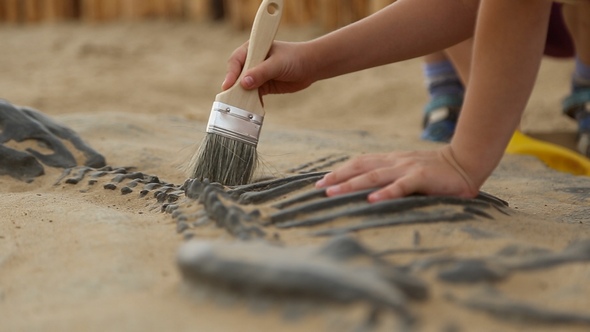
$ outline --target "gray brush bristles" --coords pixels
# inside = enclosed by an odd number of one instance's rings
[[[256,145],[243,142],[239,140],[208,132],[205,138],[197,153],[191,163],[193,172],[191,177],[200,181],[207,179],[213,182],[217,182],[227,186],[240,185],[249,183],[257,166],[258,160]]]

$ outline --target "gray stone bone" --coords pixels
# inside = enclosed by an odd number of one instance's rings
[[[183,245],[179,250],[177,258],[179,267],[184,277],[188,282],[198,284],[207,283],[244,292],[249,294],[256,293],[287,295],[291,298],[301,296],[342,302],[365,301],[377,307],[392,309],[408,320],[413,319],[407,307],[406,291],[399,290],[401,286],[411,287],[409,291],[415,293],[419,287],[423,298],[427,298],[427,289],[424,283],[416,282],[417,278],[408,276],[402,283],[399,271],[396,277],[390,277],[397,272],[382,266],[372,259],[373,263],[362,265],[354,264],[355,257],[368,255],[361,246],[350,244],[355,240],[343,239],[344,243],[336,245],[332,244],[322,248],[312,248],[302,247],[292,248],[276,247],[260,241],[226,243],[202,241],[191,241]]]
[[[185,184],[185,196],[200,201],[208,215],[217,225],[226,229],[235,236],[242,238],[251,238],[255,235],[261,236],[264,232],[257,230],[252,232],[254,225],[267,226],[273,224],[278,228],[304,227],[317,225],[348,217],[371,217],[371,219],[342,227],[335,227],[314,232],[315,236],[329,236],[371,228],[395,226],[412,223],[455,222],[472,220],[478,217],[493,219],[492,215],[483,210],[493,208],[507,214],[507,202],[482,192],[476,199],[467,199],[451,197],[413,196],[371,204],[366,201],[366,197],[374,188],[354,193],[333,197],[326,197],[323,189],[304,189],[326,173],[307,173],[279,179],[263,181],[241,186],[227,187],[206,181],[188,180]],[[258,209],[247,213],[245,208],[270,202],[266,206],[272,208],[261,214]],[[438,206],[455,206],[455,211],[431,210]],[[423,208],[432,208],[428,211],[419,210]],[[231,207],[234,212],[228,216]],[[456,208],[463,208],[460,213]]]
[[[313,225],[318,221],[328,222],[351,217],[352,224],[343,226],[332,224],[330,229],[320,229],[311,235],[333,235],[374,227],[389,227],[403,224],[477,219],[483,221],[494,217],[489,211],[494,209],[506,214],[510,213],[507,202],[482,192],[476,199],[467,200],[441,197],[412,196],[375,205],[366,202],[366,196],[371,190],[333,198],[325,197],[325,190],[308,188],[314,181],[326,173],[303,173],[292,177],[263,181],[244,186],[226,187],[206,181],[187,180],[181,187],[160,181],[157,177],[135,172],[130,168],[103,168],[77,167],[65,171],[60,181],[75,184],[86,178],[96,181],[98,177],[113,176],[107,185],[124,190],[139,190],[140,198],[150,194],[158,201],[161,211],[171,214],[176,222],[176,229],[189,242],[179,250],[178,265],[187,281],[193,283],[219,284],[227,289],[244,291],[249,294],[281,294],[348,302],[366,301],[379,310],[392,309],[410,321],[413,317],[408,310],[408,302],[428,299],[428,286],[413,274],[434,267],[440,281],[456,283],[499,282],[516,272],[526,270],[540,270],[561,264],[590,261],[590,240],[577,242],[557,253],[541,249],[528,250],[511,246],[490,257],[465,259],[449,256],[438,256],[415,260],[404,266],[391,266],[382,256],[408,252],[426,254],[442,251],[446,248],[417,248],[421,241],[419,232],[414,234],[414,248],[394,248],[375,253],[348,237],[334,237],[327,245],[317,248],[281,248],[262,242],[268,228],[292,224]],[[586,323],[586,315],[555,312],[522,303],[506,301],[501,303],[486,295],[478,299],[461,301],[466,306],[507,317],[511,315],[527,321],[557,323]],[[237,238],[251,241],[232,243],[194,241],[196,234],[187,230],[206,225],[212,222]],[[465,226],[462,230],[475,237],[492,237],[491,233]],[[202,209],[193,208],[183,212],[183,206],[202,204]],[[185,195],[188,199],[180,200]]]
[[[248,239],[264,237],[265,233],[256,225],[251,223],[256,216],[257,213],[249,214],[242,210],[239,206],[235,205],[225,204],[223,200],[229,200],[228,195],[216,186],[207,186],[202,196],[204,199],[204,206],[209,218],[215,221],[218,226],[226,229],[232,235],[242,239]],[[245,225],[249,223],[253,225]]]
[[[508,321],[513,321],[532,324],[550,324],[554,325],[565,324],[578,324],[590,326],[590,314],[554,310],[545,308],[534,304],[517,301],[509,299],[498,293],[494,293],[486,292],[486,294],[480,294],[464,299],[459,299],[449,294],[446,296],[449,301],[471,310],[485,312],[498,319]]]
[[[326,172],[319,173],[309,173],[283,178],[273,179],[240,186],[224,187],[217,183],[210,183],[207,178],[201,181],[194,179],[187,180],[187,186],[186,194],[188,198],[197,199],[203,194],[206,187],[213,185],[223,189],[233,199],[243,204],[263,203],[269,200],[274,199],[282,195],[302,188],[322,177]]]
[[[303,220],[287,221],[277,224],[278,228],[286,228],[307,226],[311,226],[320,224],[344,217],[379,215],[390,213],[399,213],[414,209],[425,207],[445,204],[446,205],[457,205],[489,208],[491,204],[485,201],[477,199],[465,199],[461,198],[440,196],[411,196],[398,199],[385,201],[369,204],[363,204],[354,208],[348,208],[331,212],[327,212],[320,215],[313,216]],[[333,197],[317,203],[314,205],[326,204],[323,208],[336,206],[349,203],[354,201],[360,197],[366,201],[366,194],[370,191],[368,191]],[[285,215],[291,216],[299,214],[296,207],[287,211],[282,211],[271,216],[271,222],[276,223],[288,219]],[[302,206],[301,211],[306,209]],[[321,211],[321,208],[316,209]]]
[[[105,158],[89,146],[71,129],[57,123],[44,114],[30,108],[14,106],[6,101],[0,100],[0,145],[9,141],[22,142],[26,140],[34,140],[48,149],[52,150],[52,154],[44,154],[28,147],[25,151],[20,151],[4,146],[0,146],[0,175],[6,174],[15,178],[23,180],[29,180],[45,173],[42,164],[52,167],[63,168],[75,167],[77,163],[74,157],[61,140],[67,140],[78,150],[82,152],[86,158],[85,165],[92,167],[105,167]]]
[[[272,189],[268,189],[262,192],[245,192],[239,196],[238,203],[243,204],[260,204],[279,197],[282,195],[290,193],[296,190],[301,189],[317,181],[322,178],[324,174],[320,174],[318,175],[310,175],[304,178],[298,180],[292,181],[282,185],[273,187]]]
[[[414,261],[403,269],[407,271],[413,271],[427,269],[434,266],[439,266],[438,278],[448,283],[463,283],[496,282],[505,279],[513,273],[520,271],[541,270],[560,265],[581,262],[590,262],[590,239],[575,242],[560,252],[555,253],[537,248],[522,252],[516,252],[514,246],[510,246],[501,250],[498,254],[484,258],[459,259],[452,257],[437,257]]]
[[[342,227],[338,227],[320,230],[312,233],[313,236],[331,236],[349,233],[367,229],[413,224],[420,224],[442,222],[461,222],[475,219],[473,215],[468,213],[431,213],[411,212],[397,215],[375,218],[351,225]]]

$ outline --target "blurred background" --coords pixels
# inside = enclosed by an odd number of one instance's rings
[[[0,60],[0,97],[17,104],[30,106],[52,115],[86,112],[108,114],[110,118],[124,113],[177,116],[184,125],[193,124],[195,132],[203,132],[201,122],[207,121],[211,104],[220,87],[226,72],[226,62],[233,51],[248,39],[251,25],[261,0],[0,0],[0,40],[3,50]],[[294,94],[265,96],[268,127],[286,125],[294,127],[325,130],[329,128],[366,131],[391,138],[407,137],[418,139],[421,128],[422,109],[428,100],[422,69],[422,59],[417,58],[314,83],[314,87]],[[394,0],[286,0],[277,40],[294,41],[310,40],[330,31],[358,20],[394,2]],[[527,132],[546,133],[566,133],[569,138],[575,131],[575,123],[561,114],[561,101],[569,92],[569,84],[573,63],[571,59],[546,58],[541,67],[536,86],[522,121],[522,129]]]
[[[227,20],[237,29],[245,29],[249,28],[261,0],[0,0],[0,20],[8,23],[31,24],[48,21],[52,22],[74,20],[97,22],[120,20],[139,20],[161,18],[176,20]],[[333,29],[348,24],[393,2],[394,0],[298,0],[294,1],[286,1],[283,24],[294,25],[308,24],[312,22],[319,24],[326,29]]]

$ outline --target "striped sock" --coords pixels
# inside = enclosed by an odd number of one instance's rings
[[[424,77],[425,75],[428,91],[431,99],[441,95],[457,95],[462,96],[464,92],[464,88],[459,77],[456,72],[452,64],[449,60],[446,60],[434,63],[426,63],[423,67]]]

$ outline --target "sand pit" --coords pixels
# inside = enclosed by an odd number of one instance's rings
[[[45,175],[27,183],[5,176],[1,177],[0,224],[0,331],[159,331],[166,330],[189,331],[295,331],[354,330],[370,319],[371,307],[363,301],[345,305],[333,300],[319,306],[278,297],[261,301],[204,283],[205,291],[196,291],[182,281],[175,255],[189,233],[195,240],[231,243],[236,239],[212,223],[177,233],[178,220],[161,211],[161,204],[152,195],[141,197],[137,190],[127,195],[102,188],[111,178],[101,178],[96,185],[56,183],[63,170],[45,166]],[[237,33],[228,26],[210,23],[152,23],[91,25],[69,24],[28,27],[2,26],[0,37],[5,50],[0,60],[0,96],[15,104],[33,107],[74,130],[92,147],[103,154],[112,167],[131,167],[179,187],[186,179],[184,167],[202,138],[211,104],[220,87],[229,53],[249,37],[247,32]],[[422,106],[426,100],[419,59],[320,82],[302,93],[265,98],[267,115],[258,148],[263,162],[258,177],[280,177],[292,175],[290,168],[328,156],[347,156],[394,149],[427,149],[437,145],[418,140]],[[590,179],[553,171],[531,156],[507,155],[482,190],[509,202],[509,215],[493,212],[493,220],[483,218],[457,223],[412,224],[359,231],[351,236],[374,251],[416,247],[431,248],[443,248],[435,252],[409,252],[386,257],[391,264],[404,264],[439,255],[461,259],[489,259],[510,245],[521,259],[525,252],[561,253],[571,244],[590,238]],[[490,331],[549,330],[586,331],[589,323],[530,318],[526,313],[512,320],[508,312],[520,312],[514,303],[526,303],[543,310],[537,316],[550,317],[555,311],[590,316],[590,261],[563,264],[541,269],[508,268],[512,273],[499,281],[483,281],[467,285],[442,282],[436,268],[416,274],[429,286],[430,300],[410,303],[408,308],[417,316],[416,331]],[[523,132],[572,138],[576,126],[560,114],[560,101],[568,92],[572,61],[546,59],[522,123]],[[283,247],[321,246],[327,239],[309,236],[310,229],[278,229],[262,227],[269,234],[277,233]],[[304,40],[318,35],[318,30],[283,28],[277,39]],[[499,302],[499,317],[477,310],[479,299]],[[376,330],[398,325],[397,316],[386,312],[378,315]],[[186,209],[198,209],[198,204],[180,201]]]

